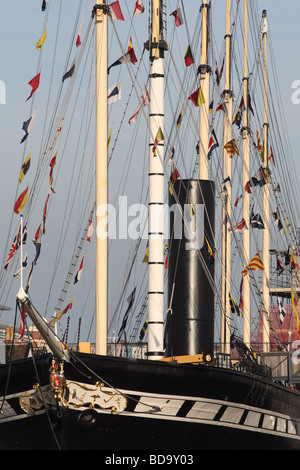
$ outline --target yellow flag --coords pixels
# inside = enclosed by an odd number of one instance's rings
[[[291,297],[293,309],[296,316],[297,322],[297,331],[299,338],[300,336],[300,327],[299,318],[297,310],[298,302],[292,289],[291,291]]]
[[[285,234],[287,230],[287,229],[290,225],[289,221],[287,219],[287,223],[286,226],[283,231],[282,234],[282,235],[286,235]]]
[[[201,88],[200,86],[197,99],[197,104],[198,106],[205,103],[205,100],[202,89]]]
[[[22,167],[19,177],[19,183],[21,183],[28,170],[30,166],[30,164],[31,152],[26,159]]]
[[[195,106],[197,107],[206,102],[204,96],[202,89],[200,87],[187,98],[192,101],[194,105]]]
[[[28,188],[29,190],[28,186],[20,195],[16,202],[14,206],[14,211],[17,215],[18,214],[23,211],[24,208],[28,200]]]
[[[72,309],[74,298],[73,298],[70,302],[65,308],[65,309],[61,311],[58,315],[51,320],[49,324],[50,327],[53,327],[60,318],[70,309]]]
[[[235,139],[230,140],[232,141],[227,142],[222,148],[226,149],[227,152],[229,157],[230,157],[231,159],[234,154],[239,155],[239,152],[236,143]]]
[[[38,42],[37,40],[36,46],[37,50],[40,50],[43,43],[45,42],[47,33],[47,26],[44,32],[39,40]]]
[[[188,206],[191,218],[192,217],[194,216],[196,212],[194,207],[190,200],[188,198]]]
[[[146,250],[145,255],[142,262],[144,263],[148,263],[149,257],[149,246],[147,246]]]
[[[157,134],[155,138],[155,142],[153,147],[152,150],[154,154],[154,156],[158,155],[156,153],[156,147],[159,142],[163,140],[164,140],[164,135],[162,131],[161,127],[159,127]]]
[[[107,145],[107,149],[109,149],[111,139],[112,127],[111,127],[108,139]]]

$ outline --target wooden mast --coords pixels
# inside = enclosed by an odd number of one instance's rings
[[[263,187],[263,219],[265,227],[263,231],[263,262],[264,266],[263,275],[263,346],[264,352],[268,352],[270,339],[269,337],[270,331],[268,318],[269,314],[269,242],[270,244],[269,235],[269,185],[265,184]],[[268,28],[267,21],[267,13],[264,9],[262,14],[263,20],[263,27],[262,31],[264,63],[263,62],[264,78],[264,133],[263,156],[264,167],[267,172],[268,166],[268,129],[267,114],[268,110],[267,89],[267,44],[266,46]]]
[[[230,267],[231,253],[231,238],[229,228],[229,222],[231,218],[231,184],[223,194],[223,202],[222,215],[223,225],[222,248],[222,304],[221,341],[223,353],[230,354],[230,310],[229,297],[231,277]],[[231,78],[231,45],[230,22],[230,0],[226,0],[226,23],[225,46],[225,86],[223,94],[224,102],[227,111],[224,112],[223,131],[223,145],[232,140],[232,101]],[[229,159],[226,148],[223,151],[223,182],[228,176],[231,181],[231,157]]]
[[[249,180],[249,167],[250,163],[249,158],[249,138],[248,115],[248,84],[247,53],[247,0],[244,0],[244,47],[243,62],[244,60],[243,69],[243,93],[245,109],[243,115],[243,128],[242,132],[243,144],[243,189],[245,186]],[[250,276],[244,276],[243,281],[243,316],[244,320],[243,325],[243,338],[246,345],[250,348]],[[243,242],[244,266],[248,266],[250,259],[250,230],[243,230]],[[249,193],[244,190],[243,197],[243,217],[247,224],[250,223],[249,209],[250,201]]]
[[[96,292],[95,315],[95,332],[96,354],[101,354],[106,355],[107,351],[107,192],[108,188],[107,181],[107,15],[104,11],[105,5],[105,0],[98,0],[95,9],[96,41],[96,284],[95,288]]]
[[[209,82],[210,76],[209,71],[209,67],[207,63],[208,55],[208,13],[209,5],[207,4],[207,0],[203,0],[202,5],[202,45],[201,54],[200,77],[200,84],[205,102],[199,106],[199,111],[200,115],[199,116],[199,180],[208,180],[208,163],[207,154],[209,134],[209,125],[208,121],[209,111]]]

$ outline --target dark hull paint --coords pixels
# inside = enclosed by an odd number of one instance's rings
[[[0,417],[0,449],[58,449],[149,450],[248,449],[300,449],[300,394],[268,381],[226,369],[205,366],[189,365],[81,354],[76,354],[73,364],[65,364],[65,376],[67,380],[93,384],[98,380],[125,393],[128,399],[127,409],[118,415],[111,414],[109,410],[89,410],[88,406],[77,409],[68,408],[52,409],[33,416],[27,415],[21,410],[17,399],[11,396],[22,391],[30,390],[37,379],[35,370],[37,370],[41,384],[48,384],[51,356],[43,356],[34,360],[30,359],[12,364],[6,396],[9,405],[17,415]],[[8,366],[0,366],[0,388],[2,397],[5,391]],[[159,398],[163,404],[161,413],[154,412],[150,407],[144,407],[144,402],[155,403]],[[173,402],[173,410],[164,412],[163,407]]]

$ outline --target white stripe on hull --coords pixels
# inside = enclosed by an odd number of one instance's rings
[[[197,397],[147,393],[129,390],[117,390],[126,396],[129,402],[136,401],[135,406],[131,407],[132,411],[125,410],[116,415],[120,418],[133,417],[137,419],[143,419],[166,420],[172,422],[190,423],[222,427],[267,434],[300,441],[300,420],[286,415],[255,407],[226,401]],[[30,418],[31,415],[25,413],[21,408],[19,415],[9,404],[10,400],[14,400],[25,393],[31,394],[33,390],[5,397],[4,405],[0,417],[0,425],[8,421],[12,421],[24,418]],[[87,409],[87,406],[74,406],[70,404],[68,409],[80,412]],[[109,409],[102,409],[95,407],[94,409],[100,414],[112,414]],[[112,388],[104,387],[103,391],[111,392]],[[36,410],[35,414],[43,414],[44,410]],[[79,388],[86,385],[78,383]],[[114,420],[114,414],[110,418]]]

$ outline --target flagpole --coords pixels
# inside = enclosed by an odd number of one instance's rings
[[[269,313],[269,305],[270,301],[269,296],[269,185],[265,184],[263,187],[263,217],[265,228],[263,231],[263,263],[264,265],[263,278],[263,346],[264,352],[268,352],[270,339],[269,323],[268,319]],[[267,98],[267,47],[266,43],[267,39],[267,13],[264,9],[262,14],[264,23],[263,36],[264,66],[264,143],[263,150],[264,166],[267,171],[268,165],[268,133],[267,110],[268,103]]]
[[[96,43],[96,284],[95,288],[96,292],[95,307],[95,340],[96,354],[106,355],[107,351],[107,192],[108,188],[107,183],[107,15],[104,10],[105,6],[105,0],[98,0],[95,9]]]
[[[243,84],[244,88],[243,93],[245,109],[243,115],[243,128],[242,132],[243,142],[243,189],[249,180],[249,138],[248,115],[248,93],[247,46],[247,0],[244,0],[244,59]],[[250,276],[245,276],[243,283],[243,338],[246,345],[250,347]],[[244,266],[248,266],[250,259],[250,230],[243,230],[243,244]],[[248,191],[244,191],[243,196],[243,216],[249,227],[250,222],[249,209],[250,199]]]
[[[229,231],[231,216],[231,183],[222,194],[223,196],[222,218],[223,222],[222,249],[222,310],[221,333],[221,342],[223,353],[230,354],[230,306],[229,297],[231,278],[230,266],[231,250],[231,236]],[[232,101],[231,78],[231,46],[230,23],[230,0],[226,0],[226,24],[225,47],[225,86],[223,96],[227,112],[224,112],[223,125],[223,145],[231,141],[232,135],[231,127],[232,119]],[[228,156],[227,150],[223,149],[223,182],[228,176],[231,181],[231,160]]]
[[[164,124],[164,52],[165,44],[163,36],[162,4],[161,0],[153,0],[151,18],[152,22],[149,46],[150,61],[149,80],[150,87],[149,92],[149,174],[149,249],[148,272],[148,358],[154,360],[164,358],[164,345],[163,341],[164,333],[164,320],[163,316],[164,308],[164,231],[163,227],[164,219],[164,144],[163,140]]]

